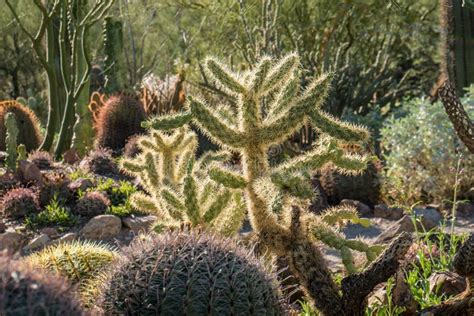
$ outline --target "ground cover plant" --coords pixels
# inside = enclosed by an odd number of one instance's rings
[[[0,0],[5,10],[0,10],[0,185],[0,315],[338,315],[474,315],[474,117],[471,19],[474,1],[446,0],[331,1],[325,0],[168,1],[86,0]]]

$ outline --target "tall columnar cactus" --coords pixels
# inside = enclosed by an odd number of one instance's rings
[[[154,118],[145,125],[162,130],[176,128],[191,122],[199,127],[216,143],[242,155],[243,173],[226,170],[223,166],[214,165],[209,168],[209,176],[218,183],[231,188],[243,188],[246,192],[248,212],[253,229],[263,245],[277,255],[290,257],[290,267],[314,300],[317,307],[326,315],[361,315],[364,310],[364,298],[376,284],[385,280],[397,269],[399,259],[408,248],[411,239],[404,235],[364,272],[358,274],[352,263],[351,249],[366,252],[368,261],[374,260],[380,249],[368,246],[357,240],[345,240],[331,226],[339,222],[353,221],[367,224],[365,220],[360,220],[354,209],[334,209],[319,217],[300,210],[307,208],[308,201],[312,196],[312,190],[305,175],[330,163],[343,173],[357,174],[365,168],[368,158],[346,153],[340,143],[363,142],[370,136],[366,129],[341,122],[320,110],[330,87],[330,75],[323,75],[317,78],[301,92],[300,81],[299,58],[297,54],[289,54],[276,63],[267,57],[262,58],[254,70],[237,75],[212,57],[205,61],[205,70],[220,88],[236,99],[237,108],[222,105],[214,108],[198,98],[189,97],[186,111],[178,114]],[[323,136],[312,150],[283,164],[270,168],[267,153],[270,145],[282,143],[307,122]],[[341,251],[344,263],[349,271],[354,273],[343,282],[342,297],[333,280],[321,254],[314,244],[314,240],[320,240]],[[376,277],[368,273],[374,269],[380,271]],[[263,97],[270,101],[269,107],[264,106]]]
[[[19,131],[17,125],[16,119],[14,113],[7,113],[5,119],[6,137],[5,139],[7,156],[6,159],[6,165],[8,169],[12,170],[16,170],[17,154],[17,139]]]
[[[168,226],[178,226],[184,222],[193,226],[206,227],[228,235],[235,233],[240,227],[245,215],[245,206],[241,192],[218,184],[210,180],[207,174],[207,169],[212,162],[226,160],[230,157],[227,152],[209,153],[203,156],[195,163],[194,156],[197,144],[197,135],[186,127],[181,129],[169,135],[154,130],[147,135],[138,138],[137,143],[141,150],[140,154],[134,158],[121,160],[122,169],[134,176],[138,177],[148,194],[134,193],[131,197],[132,206],[140,210],[154,214],[159,214],[159,225],[163,227]]]

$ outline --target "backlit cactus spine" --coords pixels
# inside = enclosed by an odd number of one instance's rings
[[[6,165],[9,170],[16,170],[17,154],[17,139],[19,131],[17,125],[16,119],[14,113],[7,113],[5,118],[6,136],[6,150],[7,154],[6,161]]]
[[[138,177],[148,194],[134,193],[131,197],[132,205],[138,209],[153,214],[159,214],[160,221],[156,224],[162,227],[180,226],[183,222],[195,227],[209,228],[230,236],[239,229],[245,215],[245,208],[240,191],[235,192],[210,180],[205,169],[210,162],[229,158],[227,153],[216,153],[204,155],[200,160],[194,162],[194,156],[197,145],[197,139],[196,134],[186,128],[182,128],[170,135],[156,131],[152,131],[147,135],[140,137],[137,142],[142,152],[135,159],[122,159],[121,164],[122,169],[134,176]]]
[[[175,115],[154,118],[145,125],[159,129],[171,129],[180,127],[190,122],[198,126],[215,142],[241,155],[243,170],[241,174],[229,171],[218,165],[209,168],[209,176],[217,182],[230,188],[243,188],[246,192],[248,212],[252,226],[261,243],[277,255],[289,257],[291,270],[300,280],[322,313],[326,315],[362,315],[364,311],[364,297],[378,284],[395,272],[400,256],[408,250],[409,236],[402,236],[361,274],[353,273],[342,288],[342,296],[332,279],[328,268],[314,241],[318,239],[340,250],[349,271],[356,272],[352,264],[351,249],[365,252],[369,261],[375,259],[380,249],[368,247],[360,241],[346,240],[337,234],[329,225],[350,220],[361,221],[354,210],[334,209],[320,217],[305,212],[301,215],[301,208],[306,209],[308,199],[312,194],[304,175],[329,163],[333,164],[342,172],[353,174],[361,172],[366,166],[367,158],[345,153],[339,145],[343,142],[364,142],[370,137],[366,129],[341,122],[320,110],[330,86],[330,75],[323,75],[316,79],[303,91],[300,86],[299,56],[295,54],[289,54],[276,63],[267,57],[262,58],[254,70],[240,74],[235,73],[213,58],[205,60],[205,70],[218,86],[237,100],[237,109],[225,106],[212,107],[200,99],[189,97],[186,111]],[[325,135],[312,150],[281,165],[271,168],[268,161],[267,152],[271,145],[281,143],[309,122],[319,133]],[[261,101],[265,96],[272,101],[267,109]]]

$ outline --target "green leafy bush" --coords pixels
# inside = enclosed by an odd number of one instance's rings
[[[132,205],[129,199],[130,196],[138,190],[133,185],[133,184],[127,181],[119,181],[118,183],[111,179],[104,180],[100,179],[96,187],[88,189],[92,192],[97,191],[102,192],[106,194],[110,200],[111,204],[107,209],[106,213],[115,215],[121,217],[129,215],[138,212]]]
[[[474,185],[474,158],[458,139],[441,103],[432,104],[426,99],[420,98],[406,101],[401,109],[386,121],[386,125],[381,131],[382,152],[386,161],[384,188],[385,194],[397,202],[411,203],[419,201],[435,201],[440,202],[453,196],[456,181],[458,181],[458,198],[468,198],[468,192]],[[471,117],[474,117],[474,90],[472,87],[462,101]]]
[[[62,227],[71,227],[76,223],[76,219],[70,211],[70,210],[63,205],[59,201],[56,195],[51,201],[45,208],[44,210],[37,214],[30,216],[26,218],[26,225],[31,228],[40,227],[51,225],[58,225]]]

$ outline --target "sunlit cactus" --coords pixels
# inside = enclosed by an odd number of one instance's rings
[[[141,152],[137,157],[130,159],[123,159],[120,164],[123,170],[140,179],[142,185],[148,194],[137,192],[131,196],[132,205],[139,210],[149,213],[159,215],[158,227],[180,226],[184,221],[194,227],[198,226],[215,230],[227,235],[235,233],[240,227],[245,215],[245,205],[240,191],[235,191],[210,180],[207,174],[207,168],[212,162],[230,158],[226,152],[212,153],[203,156],[195,163],[194,156],[197,144],[196,134],[185,127],[169,135],[154,130],[148,135],[142,136],[136,141]]]
[[[341,251],[345,266],[350,273],[358,272],[353,263],[351,250],[365,252],[369,263],[380,253],[381,248],[376,246],[369,247],[361,241],[344,239],[334,228],[334,224],[350,221],[369,224],[359,218],[353,208],[333,209],[319,217],[304,211],[294,221],[293,210],[306,210],[313,193],[307,176],[327,164],[331,164],[344,174],[360,174],[365,168],[370,158],[345,152],[343,143],[364,143],[369,137],[368,131],[362,127],[342,122],[321,110],[329,90],[331,75],[324,74],[314,79],[304,90],[301,86],[298,54],[290,54],[276,62],[265,56],[252,70],[238,74],[214,58],[208,58],[204,64],[205,71],[218,87],[235,99],[236,106],[211,106],[198,97],[189,97],[185,111],[174,115],[157,117],[146,123],[145,127],[166,130],[179,128],[189,123],[197,126],[213,141],[223,148],[239,153],[242,159],[242,173],[227,169],[221,164],[213,164],[209,169],[209,176],[218,183],[232,189],[243,189],[246,194],[247,209],[253,230],[262,244],[275,254],[290,257],[290,269],[299,278],[319,309],[325,314],[362,314],[364,304],[362,299],[357,306],[346,306],[331,278],[329,270],[314,242],[319,240]],[[307,123],[321,135],[313,149],[280,165],[270,167],[267,153],[270,146],[284,142]],[[383,281],[371,278],[365,285],[370,288]],[[398,263],[393,263],[382,277],[388,277]],[[402,247],[400,251],[406,251],[408,247]]]

